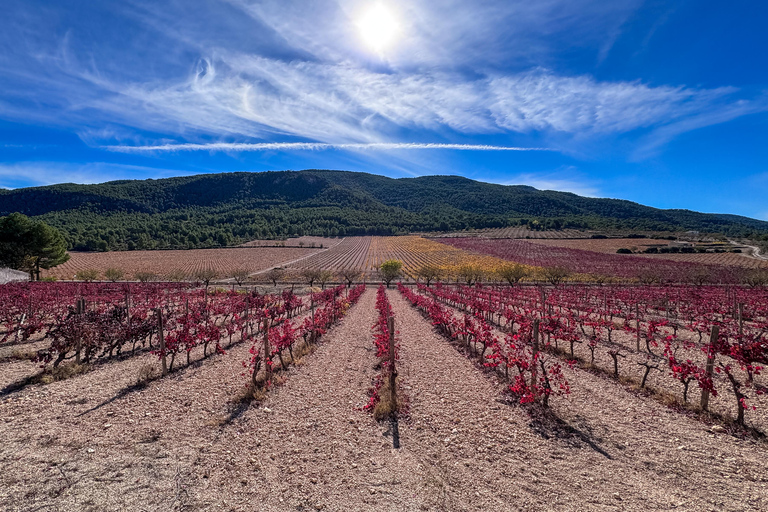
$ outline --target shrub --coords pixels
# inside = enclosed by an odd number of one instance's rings
[[[84,269],[77,272],[75,276],[75,279],[88,282],[97,280],[99,276],[99,272],[94,269]]]
[[[630,249],[626,248],[620,248],[615,252],[618,254],[632,254],[632,252]]]
[[[121,269],[112,267],[105,270],[104,275],[106,279],[112,282],[115,282],[123,279],[125,272]]]
[[[153,281],[157,281],[158,277],[155,273],[146,271],[142,271],[134,274],[134,278],[138,281],[144,283]]]

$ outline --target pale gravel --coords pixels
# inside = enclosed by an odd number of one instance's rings
[[[340,324],[329,332],[315,352],[289,371],[284,385],[273,390],[264,404],[240,409],[228,402],[240,393],[246,379],[241,373],[248,346],[235,346],[227,356],[214,357],[121,397],[119,392],[134,383],[138,367],[152,360],[150,355],[103,365],[86,375],[44,386],[31,386],[0,403],[0,510],[43,510],[623,510],[768,510],[765,444],[706,431],[706,426],[587,372],[567,372],[575,390],[569,398],[553,398],[552,410],[563,422],[580,431],[578,435],[532,420],[525,408],[504,403],[501,384],[461,354],[394,290],[390,292],[401,342],[400,383],[410,399],[411,420],[400,422],[401,448],[393,450],[387,424],[377,424],[366,411],[359,411],[376,370],[371,329],[376,319],[374,288],[368,290]]]

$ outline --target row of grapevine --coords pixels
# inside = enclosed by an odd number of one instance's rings
[[[372,327],[374,334],[374,343],[380,371],[375,378],[372,386],[369,390],[369,401],[363,409],[372,411],[377,419],[382,419],[395,413],[398,409],[398,399],[396,362],[399,358],[399,346],[396,342],[395,319],[393,310],[387,296],[386,288],[382,283],[377,290],[376,307],[378,313],[377,322]]]
[[[559,362],[554,358],[547,355],[545,348],[539,345],[539,320],[531,318],[530,321],[520,323],[516,332],[510,333],[501,340],[493,334],[493,329],[482,316],[463,315],[462,319],[457,319],[453,312],[439,303],[437,299],[417,293],[400,283],[398,288],[405,298],[425,315],[440,332],[449,339],[459,341],[464,347],[469,357],[477,357],[484,366],[502,369],[506,378],[510,382],[509,389],[518,396],[521,403],[529,403],[540,399],[546,407],[551,394],[569,394],[570,389]],[[510,376],[510,369],[516,370],[516,375]]]
[[[340,286],[310,295],[310,313],[299,323],[283,317],[283,305],[267,301],[262,306],[257,324],[261,329],[256,333],[245,331],[243,337],[251,343],[249,360],[242,363],[249,375],[253,389],[270,385],[275,365],[275,356],[279,360],[282,370],[287,369],[286,350],[293,362],[293,350],[298,341],[302,340],[306,345],[315,343],[333,325],[341,320],[351,306],[355,304],[365,290],[365,285],[359,285],[351,289],[345,294],[346,286]],[[260,373],[263,365],[264,372]],[[259,333],[263,334],[260,338]]]
[[[489,319],[511,335],[523,333],[525,338],[532,320],[538,320],[541,326],[540,335],[546,346],[573,359],[575,344],[585,343],[591,354],[590,366],[595,364],[595,351],[601,346],[612,359],[614,376],[619,378],[619,361],[633,355],[637,364],[644,368],[640,387],[645,387],[649,372],[668,368],[670,376],[683,384],[683,402],[688,400],[689,383],[695,382],[701,390],[701,408],[707,410],[710,393],[715,396],[723,385],[734,394],[737,411],[736,422],[743,425],[745,411],[748,407],[746,392],[749,388],[756,397],[767,389],[756,380],[768,358],[768,327],[765,295],[751,290],[691,287],[664,288],[644,287],[560,287],[549,289],[526,287],[495,289],[487,287],[446,288],[438,286],[433,288],[421,287],[421,291],[479,318]],[[635,342],[633,347],[626,336],[616,337],[614,331],[631,334]],[[558,348],[558,340],[569,344],[569,353]],[[496,359],[503,350],[495,348],[491,357]],[[641,339],[646,351],[641,353]]]

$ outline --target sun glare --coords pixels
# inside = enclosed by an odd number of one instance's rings
[[[361,36],[368,46],[378,52],[381,52],[392,43],[399,29],[397,21],[389,10],[382,3],[378,3],[371,7],[366,13],[357,23]]]

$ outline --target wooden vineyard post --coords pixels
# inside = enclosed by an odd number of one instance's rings
[[[635,313],[636,319],[636,349],[639,353],[640,349],[640,334],[641,330],[640,325],[639,308],[639,304],[636,303]]]
[[[264,355],[266,376],[265,381],[268,384],[272,377],[271,359],[270,355],[269,332],[270,323],[268,318],[265,319],[264,340]]]
[[[713,326],[711,332],[707,355],[706,372],[707,377],[711,380],[713,373],[715,357],[714,351],[714,347],[717,341],[719,333],[719,326]],[[703,411],[707,411],[710,393],[708,389],[702,389],[701,400],[700,406]]]
[[[79,332],[79,328],[82,324],[82,316],[85,312],[85,299],[81,298],[76,301],[76,320],[78,328],[76,331],[76,340],[75,342],[76,348],[75,360],[76,364],[81,364],[81,333]]]
[[[162,308],[156,308],[157,315],[158,321],[158,339],[161,356],[162,372],[162,376],[166,376],[168,373],[167,363],[165,349],[164,332],[164,324],[162,312]]]
[[[311,304],[311,309],[312,327],[312,331],[310,337],[310,342],[313,343],[315,342],[316,333],[315,332],[315,306],[314,297],[310,296]]]
[[[129,338],[130,336],[131,338],[131,327],[130,304],[130,292],[126,291],[125,301],[126,307],[126,324]]]
[[[738,317],[739,333],[740,341],[743,336],[743,315],[744,303],[739,301],[738,306]]]
[[[537,388],[537,361],[539,350],[539,319],[535,319],[533,323],[533,335],[532,344],[533,348],[531,368],[531,382],[530,386],[534,401],[536,401],[538,397]]]
[[[388,353],[389,359],[389,380],[391,404],[393,415],[396,415],[397,411],[397,404],[396,381],[397,373],[395,365],[396,364],[395,351],[395,324],[394,317],[390,316],[387,320],[389,335]]]
[[[244,328],[244,332],[248,332],[249,336],[252,332],[249,328],[250,326],[249,322],[250,302],[250,296],[246,294],[246,303]]]

